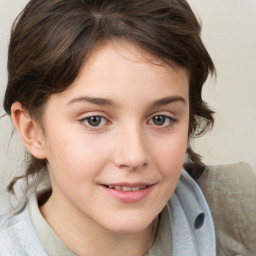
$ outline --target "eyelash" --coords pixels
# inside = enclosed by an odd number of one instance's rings
[[[174,118],[166,115],[161,115],[155,115],[150,118],[148,122],[150,125],[154,126],[158,129],[167,129],[172,127],[177,121],[178,120]],[[93,115],[81,119],[78,121],[87,127],[93,130],[102,129],[106,124],[107,126],[108,121],[105,117],[98,115]],[[156,121],[156,118],[164,118],[163,123],[163,124],[158,125],[155,123],[154,122],[154,117]],[[99,124],[97,126],[97,120],[93,120],[96,121],[96,125],[93,125],[88,122],[93,119],[98,119]],[[103,121],[103,125],[102,123]],[[167,125],[166,123],[167,121]]]

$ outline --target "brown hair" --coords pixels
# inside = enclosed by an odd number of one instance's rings
[[[51,94],[61,92],[68,88],[78,75],[86,58],[97,44],[106,40],[123,39],[134,42],[147,51],[170,65],[174,63],[188,70],[190,74],[190,117],[189,132],[190,138],[201,134],[213,125],[213,113],[202,99],[201,95],[202,87],[209,74],[215,72],[213,63],[200,38],[201,27],[186,0],[89,0],[31,0],[16,20],[13,26],[9,47],[8,66],[9,77],[4,102],[4,110],[11,115],[11,105],[16,101],[20,102],[32,118],[39,120],[45,103]],[[33,176],[46,169],[46,160],[36,159],[31,154],[25,177]],[[202,165],[200,158],[192,149],[188,148],[189,161]],[[16,177],[9,186],[9,190],[13,191],[14,182],[21,177]]]

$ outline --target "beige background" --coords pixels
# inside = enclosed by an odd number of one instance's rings
[[[205,87],[204,94],[205,98],[216,111],[216,124],[212,133],[197,141],[196,147],[200,153],[204,156],[204,162],[211,164],[222,164],[243,161],[250,163],[256,171],[256,67],[256,0],[189,0],[189,2],[199,15],[203,23],[203,39],[213,59],[217,69],[218,76],[216,81],[209,81]]]
[[[217,80],[209,80],[206,85],[203,93],[205,98],[216,111],[216,124],[214,129],[210,134],[205,136],[197,141],[194,146],[203,157],[204,161],[208,164],[223,164],[244,161],[250,163],[255,171],[256,169],[256,152],[255,148],[256,144],[256,0],[188,0],[192,7],[201,18],[203,25],[203,39],[215,63],[218,74]],[[8,117],[0,119],[0,191],[14,173],[22,171],[22,165],[23,151],[16,134],[10,142],[12,125]],[[0,109],[0,115],[4,114],[2,106],[2,101],[7,79],[7,73],[6,68],[9,33],[12,22],[16,16],[26,4],[27,0],[0,0],[0,7],[0,97],[1,104]],[[0,192],[0,200],[4,194]],[[0,210],[4,207],[0,205]]]

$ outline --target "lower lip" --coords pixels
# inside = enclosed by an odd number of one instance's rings
[[[153,185],[151,185],[143,189],[142,189],[138,191],[125,191],[114,189],[109,188],[105,186],[102,186],[105,191],[111,196],[125,203],[135,203],[141,201],[147,197],[150,193],[153,187]]]

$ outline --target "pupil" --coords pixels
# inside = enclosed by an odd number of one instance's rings
[[[92,126],[98,126],[99,125],[101,121],[101,117],[93,116],[94,117],[90,117],[88,121],[88,123]]]
[[[163,125],[165,122],[165,117],[163,116],[155,116],[153,119],[154,124],[157,125]]]

